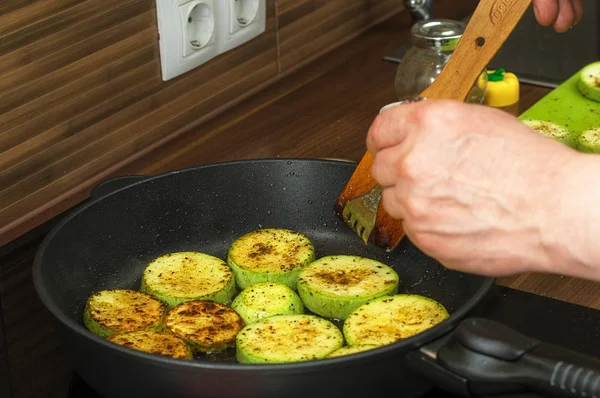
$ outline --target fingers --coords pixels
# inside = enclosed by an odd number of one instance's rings
[[[562,32],[566,31],[573,26],[576,18],[574,4],[573,0],[559,0],[559,8],[557,17],[554,23],[554,29],[558,32]]]
[[[557,32],[563,32],[569,29],[577,23],[581,18],[583,14],[583,0],[533,0],[534,12],[536,18],[539,24],[543,26],[548,26],[552,25]]]
[[[412,109],[412,105],[407,104],[403,104],[384,111],[376,117],[369,129],[367,136],[366,143],[368,151],[373,155],[386,148],[398,145],[406,138],[406,129],[402,127],[406,127],[407,108]]]
[[[583,15],[583,0],[573,0],[573,2],[575,13],[575,20],[573,24],[574,25],[578,23],[581,19]]]
[[[533,0],[534,13],[537,20],[540,25],[545,26],[549,26],[554,23],[558,15],[559,7],[557,0]]]
[[[371,172],[374,179],[384,188],[394,186],[400,178],[399,167],[398,167],[402,161],[403,151],[395,147],[385,148],[378,152],[373,164]]]

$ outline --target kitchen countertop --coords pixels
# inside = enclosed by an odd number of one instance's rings
[[[188,131],[171,142],[126,166],[120,171],[119,175],[134,174],[152,175],[203,164],[233,160],[259,158],[330,158],[359,161],[365,151],[365,136],[371,122],[382,106],[395,100],[393,82],[397,64],[383,60],[383,56],[395,47],[408,41],[410,21],[409,13],[403,12],[295,72],[209,121]],[[6,296],[6,289],[21,305],[30,306],[36,313],[42,304],[32,302],[36,299],[31,284],[30,269],[34,254],[44,234],[60,217],[56,217],[50,221],[0,249],[0,277],[4,272],[8,281],[4,287],[0,279],[0,293]],[[501,285],[600,310],[600,284],[563,276],[527,274],[497,281]],[[43,326],[29,327],[25,336],[15,330],[12,344],[16,347],[13,352],[23,351],[20,367],[31,356],[24,341],[32,340],[37,327],[42,335],[48,329],[46,315],[41,314]],[[521,113],[551,90],[522,83],[520,101],[513,114]],[[39,361],[39,370],[52,366],[58,369],[53,378],[70,377],[60,369],[69,369],[62,365],[58,366],[49,357]],[[446,9],[443,17],[461,18],[465,10],[458,9],[450,12]],[[46,383],[52,384],[48,377],[34,382],[30,390],[41,388]],[[3,302],[4,318],[8,327],[7,310],[17,313],[17,306],[10,308]],[[49,342],[47,352],[52,352],[55,343]],[[22,294],[17,292],[17,286],[24,286]],[[43,346],[36,347],[38,352],[45,352]],[[3,379],[0,368],[0,385]]]

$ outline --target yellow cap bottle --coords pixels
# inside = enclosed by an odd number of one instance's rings
[[[489,71],[487,75],[487,88],[483,104],[494,107],[506,107],[517,103],[519,100],[520,91],[519,82],[515,74],[506,71],[502,68]],[[480,86],[482,83],[482,79],[480,78]]]

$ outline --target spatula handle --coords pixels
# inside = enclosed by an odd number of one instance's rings
[[[478,78],[513,30],[531,3],[531,0],[480,0],[461,37],[447,64],[435,80],[421,95],[429,99],[452,99],[464,101]]]

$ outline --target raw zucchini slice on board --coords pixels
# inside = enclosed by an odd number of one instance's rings
[[[553,122],[541,120],[522,120],[522,122],[540,134],[549,138],[553,139],[566,145],[570,147],[574,148],[576,143],[577,134],[571,131],[565,127],[560,125]]]
[[[230,307],[214,301],[203,300],[182,303],[170,310],[165,317],[164,324],[167,331],[181,338],[189,344],[193,350],[200,352],[218,352],[234,346],[236,335],[245,325],[240,315]]]
[[[135,331],[157,331],[162,329],[162,322],[167,305],[153,296],[134,290],[109,289],[100,291],[90,296],[85,305],[83,317],[84,325],[93,333],[103,337],[107,337],[114,334]]]
[[[342,356],[348,355],[373,349],[378,347],[377,345],[367,344],[362,344],[360,345],[352,345],[354,346],[347,345],[340,348],[334,351],[327,356],[327,358],[337,357]]]
[[[600,102],[600,60],[599,62],[595,62],[584,67],[580,72],[578,83],[578,89],[582,95],[591,100],[595,101]]]
[[[315,252],[313,244],[306,236],[298,232],[280,228],[268,228],[250,232],[240,237],[233,242],[229,249],[227,262],[234,272],[236,277],[237,285],[242,289],[259,282],[275,282],[284,284],[295,290],[296,286],[297,275],[301,268],[314,260]]]
[[[307,309],[316,314],[324,317],[344,320],[354,310],[368,301],[386,295],[396,294],[398,288],[399,276],[391,267],[375,260],[358,256],[346,255],[324,256],[313,262],[300,271],[297,286],[298,292]]]
[[[109,336],[108,340],[126,347],[147,353],[160,355],[180,359],[193,359],[192,351],[188,344],[178,337],[166,332],[157,332],[137,331]]]
[[[283,315],[304,314],[304,306],[302,301],[295,291],[283,284],[272,282],[261,282],[250,286],[243,290],[234,300],[232,304],[232,308],[241,315],[247,325],[259,321],[260,319],[275,315]]]
[[[582,131],[577,140],[577,150],[588,153],[600,153],[600,127],[595,127]]]
[[[380,346],[392,343],[410,337],[426,330],[445,320],[449,315],[443,305],[430,298],[413,294],[400,294],[388,297],[381,297],[365,304],[352,313],[345,321],[343,327],[343,332],[348,345],[360,345],[367,344]]]
[[[226,304],[231,304],[235,291],[235,280],[233,272],[223,260],[207,254],[196,252],[176,252],[163,255],[150,262],[143,273],[140,291],[146,292],[155,296],[168,304],[170,309],[184,302],[198,300],[211,300]]]
[[[236,357],[239,363],[246,364],[275,363],[297,362],[321,359],[342,346],[344,342],[342,333],[334,324],[327,320],[316,316],[303,314],[304,315],[276,315],[248,325],[238,334],[236,344]]]

